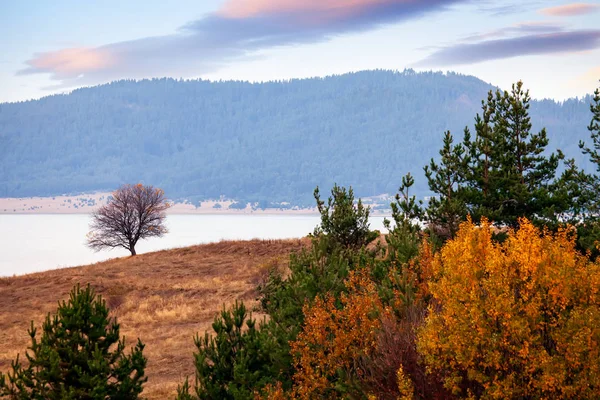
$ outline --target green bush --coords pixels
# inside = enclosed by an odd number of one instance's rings
[[[140,394],[147,379],[144,375],[147,360],[143,355],[144,344],[139,340],[129,355],[125,355],[125,338],[120,340],[119,325],[116,321],[109,318],[109,312],[104,300],[88,285],[83,291],[78,285],[71,291],[69,301],[60,303],[56,315],[48,315],[43,325],[40,340],[36,338],[37,329],[32,325],[29,332],[32,342],[26,355],[28,366],[22,365],[18,357],[12,364],[12,371],[5,375],[0,372],[0,396],[15,399],[62,399],[137,399]]]
[[[195,396],[190,393],[190,386],[187,380],[179,387],[177,400],[196,399],[251,399],[255,389],[262,388],[267,384],[275,382],[278,375],[277,363],[273,356],[273,343],[264,329],[258,329],[255,321],[248,313],[243,303],[237,303],[229,310],[224,309],[215,319],[212,325],[214,336],[206,333],[204,337],[197,336],[194,341],[198,352],[194,354],[196,371],[195,382]],[[259,326],[263,326],[267,323],[263,321]]]
[[[378,234],[377,232],[370,231],[368,219],[369,218],[370,208],[363,205],[360,199],[355,205],[353,189],[351,187],[347,190],[346,188],[334,185],[327,203],[320,198],[319,188],[315,188],[314,195],[318,210],[321,215],[321,224],[314,230],[314,236],[318,236],[323,234],[329,236],[331,245],[337,245],[349,249],[357,249],[365,246],[377,238]]]
[[[179,388],[178,399],[245,399],[262,390],[266,385],[279,382],[285,390],[290,389],[295,369],[289,343],[297,338],[304,322],[303,305],[311,302],[318,296],[328,293],[337,298],[345,290],[344,281],[350,270],[374,263],[375,253],[364,247],[379,234],[370,231],[368,221],[369,211],[360,201],[355,205],[352,191],[335,185],[327,205],[321,201],[317,189],[314,194],[321,213],[321,224],[315,229],[310,248],[290,256],[289,273],[285,278],[280,271],[271,271],[264,283],[259,286],[259,303],[262,311],[269,315],[269,319],[257,325],[247,314],[243,304],[237,304],[230,310],[224,310],[213,322],[214,336],[208,334],[195,340],[198,351],[195,355],[196,375],[195,396],[190,394],[190,385],[187,381]]]

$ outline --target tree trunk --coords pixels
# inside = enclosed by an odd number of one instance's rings
[[[133,246],[131,246],[129,250],[130,250],[131,254],[131,256],[135,256],[136,254],[135,247]]]

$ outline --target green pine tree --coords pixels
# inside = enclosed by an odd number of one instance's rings
[[[467,152],[469,161],[468,169],[464,175],[465,187],[461,194],[467,207],[467,212],[477,220],[483,216],[496,221],[500,215],[495,203],[495,194],[502,185],[502,169],[500,157],[496,157],[497,149],[502,145],[501,131],[494,129],[492,121],[497,99],[501,94],[489,91],[487,101],[482,101],[482,115],[477,114],[475,121],[475,137],[472,142],[469,130],[465,127],[465,135],[463,141],[463,145]]]
[[[347,190],[336,185],[327,203],[321,200],[317,189],[314,194],[321,214],[321,224],[315,228],[310,247],[290,256],[289,272],[284,275],[281,271],[271,270],[266,280],[258,288],[260,309],[270,317],[259,324],[247,316],[243,305],[236,305],[231,310],[223,311],[213,325],[213,334],[196,339],[196,384],[194,389],[187,380],[178,390],[178,399],[241,399],[252,398],[253,393],[260,393],[268,383],[280,383],[285,390],[290,390],[295,367],[293,356],[290,351],[290,342],[295,340],[304,323],[303,307],[326,293],[338,298],[346,289],[344,281],[351,270],[374,265],[376,252],[365,247],[378,234],[369,230],[369,211],[360,200],[355,204],[352,189]]]
[[[570,204],[565,204],[557,192],[557,170],[560,162],[564,157],[561,152],[546,154],[548,140],[545,128],[536,134],[531,132],[531,120],[529,115],[530,99],[529,92],[524,90],[522,82],[512,85],[512,91],[489,93],[486,101],[482,102],[482,114],[476,117],[475,126],[475,139],[471,140],[470,135],[466,135],[463,144],[468,153],[469,167],[464,181],[465,189],[463,196],[468,211],[476,222],[485,216],[499,226],[516,227],[519,217],[526,217],[539,225],[547,225],[556,226],[562,214],[568,211]]]
[[[370,231],[368,219],[370,212],[370,208],[363,205],[360,198],[355,205],[353,190],[351,186],[348,190],[344,187],[341,187],[335,184],[331,192],[331,196],[326,203],[320,197],[319,187],[314,190],[314,195],[321,218],[321,224],[314,230],[314,236],[327,235],[332,246],[340,246],[347,249],[357,249],[367,245],[377,237],[379,233]]]
[[[248,313],[243,303],[237,303],[229,310],[224,309],[215,319],[212,325],[214,336],[206,332],[204,337],[197,336],[194,341],[198,352],[194,354],[196,372],[195,397],[190,392],[190,386],[187,380],[178,389],[178,400],[191,399],[251,399],[254,393],[269,383],[274,383],[278,377],[278,364],[274,357],[274,344],[265,328],[267,322],[263,321],[258,328],[256,322]]]
[[[593,101],[590,106],[590,110],[592,114],[592,119],[587,129],[589,130],[592,141],[592,148],[588,147],[584,142],[580,142],[579,145],[585,155],[589,155],[591,161],[596,167],[597,172],[600,172],[600,88],[597,88],[594,93]]]
[[[56,315],[48,315],[42,327],[42,334],[38,341],[36,328],[32,325],[29,331],[31,345],[26,353],[27,365],[22,365],[18,357],[12,364],[12,370],[6,375],[0,374],[0,396],[16,399],[62,399],[137,399],[140,394],[147,379],[144,375],[147,360],[143,355],[144,344],[139,340],[129,355],[125,354],[125,339],[120,339],[118,323],[110,318],[105,302],[89,285],[83,291],[78,285],[71,291],[69,301],[60,303]]]
[[[586,174],[580,171],[578,175],[578,182],[581,193],[580,193],[581,212],[577,214],[581,220],[578,226],[578,240],[579,244],[583,249],[591,252],[594,257],[598,256],[598,250],[596,245],[600,240],[600,176],[597,174],[600,173],[600,87],[594,91],[594,95],[590,109],[592,115],[592,119],[588,128],[592,142],[592,147],[587,146],[584,142],[580,141],[579,146],[584,154],[588,155],[590,160],[596,166],[596,173]]]
[[[597,174],[600,173],[600,88],[597,88],[594,93],[593,101],[590,106],[590,110],[592,114],[592,120],[587,128],[590,132],[590,136],[592,140],[592,147],[587,146],[584,142],[580,141],[579,146],[582,150],[583,154],[588,155],[590,160],[596,166],[596,174],[586,175],[587,179],[583,183],[587,192],[587,205],[586,209],[589,213],[585,217],[593,218],[600,213],[600,176]]]
[[[469,214],[476,223],[484,216],[499,227],[516,227],[519,217],[526,217],[539,226],[547,226],[554,229],[578,211],[582,196],[578,195],[576,182],[582,175],[571,160],[566,161],[565,172],[559,177],[557,173],[560,162],[564,160],[562,152],[547,154],[548,139],[545,128],[534,134],[529,114],[530,100],[529,92],[524,90],[522,82],[518,82],[508,91],[489,92],[486,100],[482,101],[482,112],[475,117],[475,134],[472,138],[469,129],[465,128],[463,142],[455,145],[452,134],[445,132],[439,163],[433,160],[424,168],[430,189],[436,196],[430,200],[426,212],[430,230],[436,236],[446,239],[456,234],[459,224]]]
[[[425,166],[424,169],[430,190],[438,196],[430,199],[427,209],[427,219],[431,233],[444,240],[453,237],[458,230],[459,223],[466,218],[467,210],[464,193],[464,186],[467,174],[470,158],[462,143],[455,145],[453,135],[448,131],[444,134],[443,145],[440,153],[440,161],[438,165],[432,158],[429,166]],[[470,131],[465,128],[465,141],[470,141]]]
[[[497,106],[495,112],[495,127],[499,132],[502,145],[496,148],[497,155],[501,161],[502,185],[496,193],[496,205],[501,211],[500,223],[515,227],[519,217],[525,216],[541,224],[556,224],[557,215],[565,211],[559,208],[553,192],[559,162],[565,158],[560,151],[548,155],[544,154],[548,143],[547,134],[545,128],[536,134],[530,132],[532,127],[529,114],[530,100],[529,91],[524,91],[522,81],[512,87],[512,92],[504,92],[502,97],[497,96]]]
[[[415,196],[410,194],[410,189],[414,184],[414,177],[409,173],[402,178],[402,183],[395,197],[395,202],[391,203],[393,226],[388,219],[384,219],[384,225],[388,232],[386,236],[387,248],[387,260],[391,262],[398,262],[402,264],[406,263],[418,254],[420,239],[421,227],[419,223],[423,218],[422,201],[417,201]],[[385,265],[385,271],[381,272],[386,273],[388,268]]]

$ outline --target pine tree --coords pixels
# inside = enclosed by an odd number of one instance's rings
[[[590,106],[590,110],[592,114],[592,119],[588,128],[592,142],[592,147],[588,147],[584,142],[580,141],[579,146],[582,150],[583,154],[588,155],[590,160],[596,167],[596,174],[586,174],[582,171],[578,171],[577,178],[578,185],[581,192],[579,198],[581,206],[581,210],[577,215],[581,217],[582,223],[578,225],[579,244],[584,249],[592,252],[593,256],[599,255],[596,243],[600,241],[600,177],[598,174],[600,171],[600,88],[597,88],[594,93],[593,101]]]
[[[289,272],[284,275],[279,271],[270,271],[269,276],[258,288],[261,311],[269,315],[269,319],[258,324],[248,315],[243,304],[236,304],[232,309],[223,311],[213,322],[214,334],[196,338],[196,384],[194,389],[188,380],[178,388],[178,400],[201,399],[248,399],[277,383],[282,390],[289,390],[292,386],[292,378],[295,372],[294,358],[290,350],[290,343],[296,339],[304,323],[303,308],[325,293],[338,300],[346,289],[344,280],[352,270],[373,265],[376,252],[365,247],[378,234],[369,230],[369,209],[359,200],[355,204],[353,191],[335,185],[327,202],[320,200],[318,188],[314,191],[317,206],[321,213],[321,224],[315,228],[310,247],[290,256]]]
[[[19,356],[12,364],[12,371],[6,375],[0,374],[0,396],[6,396],[13,399],[62,399],[137,399],[140,394],[147,379],[144,375],[147,360],[143,355],[144,344],[139,340],[129,355],[125,355],[125,339],[120,339],[119,324],[110,318],[105,302],[89,285],[83,291],[78,285],[71,291],[69,301],[60,303],[56,315],[48,315],[42,326],[42,333],[40,339],[36,339],[37,329],[32,325],[29,331],[32,343],[25,355],[27,359],[27,366],[20,363]]]
[[[390,204],[392,211],[392,218],[395,224],[393,227],[388,219],[384,219],[384,226],[390,232],[386,235],[387,249],[387,260],[395,262],[406,263],[417,255],[421,238],[419,234],[422,229],[418,222],[423,219],[422,201],[417,201],[415,196],[410,196],[410,190],[414,183],[414,177],[409,173],[402,178],[402,183],[395,198],[395,202]]]
[[[591,162],[595,164],[598,173],[600,170],[600,88],[597,88],[594,93],[593,102],[590,106],[590,110],[592,114],[592,119],[587,129],[590,131],[590,135],[593,143],[593,148],[588,147],[582,142],[578,143],[584,154],[589,155]]]
[[[489,91],[487,101],[482,101],[482,115],[477,114],[475,121],[475,137],[472,142],[469,130],[465,127],[465,135],[463,141],[463,145],[467,152],[469,159],[468,169],[465,175],[465,188],[463,194],[468,213],[478,220],[483,216],[497,221],[498,211],[494,204],[495,194],[501,183],[502,177],[500,161],[496,154],[497,148],[501,146],[500,132],[494,129],[492,121],[496,107],[497,98],[501,94]]]
[[[214,336],[208,333],[203,337],[196,336],[195,343],[197,350],[195,354],[196,379],[195,396],[190,394],[190,386],[187,380],[178,390],[178,399],[182,400],[193,399],[247,399],[252,398],[254,391],[258,391],[268,384],[275,382],[278,377],[277,363],[274,358],[273,343],[266,330],[264,321],[257,327],[256,322],[248,313],[243,303],[237,303],[229,310],[223,310],[220,315],[216,317],[213,323]]]
[[[448,130],[444,135],[443,146],[439,153],[441,158],[439,165],[432,158],[429,166],[425,166],[424,169],[430,190],[438,196],[430,199],[427,210],[427,218],[430,230],[436,236],[445,239],[453,237],[457,231],[460,222],[465,218],[467,213],[464,195],[464,185],[469,163],[469,155],[461,143],[454,145],[454,138]],[[469,129],[465,129],[465,140],[469,141],[470,135]]]
[[[524,91],[522,82],[518,82],[512,89],[511,93],[505,92],[497,102],[495,127],[500,131],[503,146],[498,147],[504,180],[504,187],[499,188],[497,205],[502,211],[501,217],[503,223],[513,227],[517,226],[519,217],[525,216],[534,219],[538,224],[542,223],[553,222],[556,214],[564,211],[557,208],[553,196],[552,190],[559,162],[565,158],[560,151],[546,156],[544,153],[548,144],[547,134],[545,128],[535,134],[531,133],[531,121],[529,115],[530,100],[529,91]]]
[[[356,204],[354,202],[354,194],[351,186],[348,190],[335,184],[327,203],[320,198],[319,187],[315,189],[314,194],[318,210],[321,215],[321,224],[314,230],[314,236],[325,235],[329,238],[332,246],[339,246],[349,249],[357,249],[368,244],[379,235],[375,232],[370,231],[368,219],[370,212],[370,208],[363,205],[360,198]]]
[[[565,158],[561,151],[547,155],[546,150],[548,143],[546,129],[533,133],[529,114],[530,100],[529,92],[523,89],[523,82],[517,82],[510,91],[489,92],[486,100],[482,101],[482,112],[475,117],[475,134],[472,139],[469,129],[465,128],[463,143],[455,145],[451,134],[446,131],[438,165],[434,159],[424,168],[430,189],[437,196],[430,200],[427,210],[427,218],[432,232],[444,239],[454,236],[460,223],[470,214],[476,223],[485,217],[501,227],[517,227],[519,217],[526,217],[539,226],[548,226],[553,229],[575,212],[579,200],[574,183],[580,175],[571,160],[566,161],[566,170],[561,177],[557,177],[558,164]]]
[[[597,88],[594,93],[593,101],[590,106],[590,110],[592,114],[592,120],[587,128],[590,132],[590,136],[592,140],[592,148],[588,147],[584,142],[580,141],[579,146],[582,150],[583,154],[588,155],[591,162],[595,165],[597,173],[600,173],[600,88]],[[587,180],[581,183],[585,186],[587,193],[587,201],[588,199],[587,209],[588,213],[587,217],[593,218],[600,213],[600,200],[598,200],[600,193],[600,178],[597,174],[587,175]]]

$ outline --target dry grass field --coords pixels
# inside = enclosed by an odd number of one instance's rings
[[[139,255],[134,257],[115,259],[87,266],[62,269],[16,277],[0,278],[0,370],[7,371],[16,355],[25,351],[29,343],[27,330],[32,320],[36,326],[40,326],[46,314],[55,311],[59,300],[66,299],[71,288],[77,283],[90,284],[104,297],[121,326],[121,333],[126,336],[128,344],[133,345],[139,336],[146,345],[144,352],[148,360],[147,374],[149,378],[143,395],[150,399],[173,398],[178,384],[188,375],[193,375],[193,335],[209,330],[213,319],[224,304],[229,305],[240,299],[250,304],[255,303],[257,285],[265,276],[270,266],[286,267],[290,253],[308,245],[307,239],[267,241],[257,240],[214,243]]]

